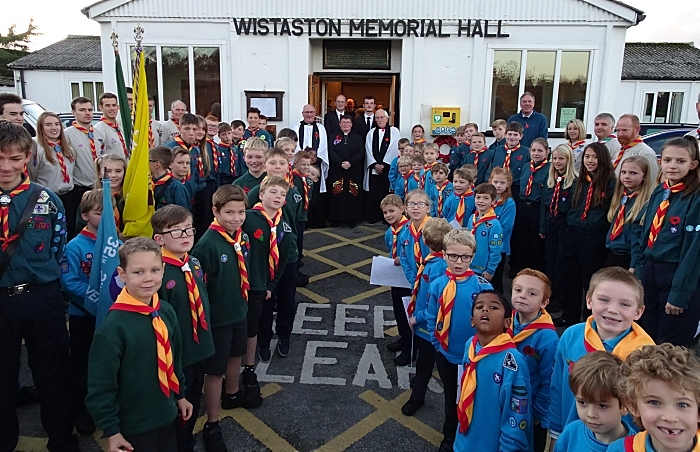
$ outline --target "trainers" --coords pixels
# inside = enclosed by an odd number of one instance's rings
[[[267,363],[269,363],[271,358],[271,352],[269,347],[265,348],[261,347],[260,346],[258,354],[260,362]]]
[[[417,401],[410,398],[403,406],[401,409],[402,413],[407,416],[412,416],[416,413],[418,409],[424,405],[424,401]]]
[[[290,340],[280,340],[277,346],[277,350],[278,354],[282,357],[287,357],[289,353],[290,349]]]
[[[225,394],[221,401],[221,408],[225,410],[229,410],[237,408],[248,408],[244,392],[239,389],[238,393],[232,394]]]
[[[260,387],[254,370],[250,369],[245,369],[242,374],[242,381],[244,386],[245,396],[247,408],[256,408],[262,405],[263,401],[261,396]]]
[[[224,442],[220,426],[218,421],[214,423],[206,423],[203,430],[203,439],[205,446],[207,452],[227,452],[227,448]]]

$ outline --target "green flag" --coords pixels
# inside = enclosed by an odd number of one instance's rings
[[[132,148],[131,142],[132,136],[132,120],[127,97],[125,81],[119,54],[115,52],[115,69],[117,88],[117,94],[120,110],[120,114],[122,126],[122,133],[129,153]]]

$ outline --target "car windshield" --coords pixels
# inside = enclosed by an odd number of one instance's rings
[[[22,106],[26,114],[30,116],[36,121],[39,117],[45,110],[37,103],[32,102],[30,103],[23,103]]]

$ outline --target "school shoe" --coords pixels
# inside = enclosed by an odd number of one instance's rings
[[[277,353],[282,357],[287,357],[289,353],[290,349],[290,340],[281,340],[278,342],[277,349]]]
[[[261,396],[260,387],[254,369],[246,368],[242,373],[242,380],[244,387],[247,408],[256,408],[262,405],[263,401]]]
[[[96,431],[96,427],[93,420],[89,414],[86,412],[77,417],[75,421],[75,428],[78,433],[82,436],[90,436]]]
[[[406,354],[402,353],[395,358],[394,357],[394,362],[396,366],[406,366],[410,364],[411,362],[411,357]]]
[[[218,421],[213,423],[205,423],[203,431],[203,438],[205,446],[207,452],[228,452],[222,434],[220,426]]]
[[[454,440],[444,439],[443,439],[438,450],[438,452],[453,452],[453,446]]]
[[[238,393],[232,394],[225,394],[221,401],[221,408],[225,410],[229,410],[237,408],[250,408],[248,401],[243,391],[239,389]]]
[[[398,352],[402,350],[403,346],[401,339],[395,340],[397,341],[392,342],[387,345],[387,349],[392,352]]]
[[[297,275],[296,286],[299,287],[304,287],[309,284],[309,276],[304,274],[300,272],[299,271]]]
[[[258,353],[259,361],[265,363],[269,363],[271,358],[271,352],[269,347],[263,348],[265,347],[260,347]]]
[[[416,413],[418,409],[424,405],[424,401],[417,401],[410,398],[403,406],[401,409],[402,413],[407,416],[412,416]]]
[[[23,386],[19,389],[16,400],[16,406],[21,406],[35,404],[39,403],[39,395],[38,391],[35,386],[27,385],[28,386]]]

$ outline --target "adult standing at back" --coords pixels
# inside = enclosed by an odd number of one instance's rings
[[[297,151],[311,149],[316,152],[317,161],[316,166],[320,166],[321,173],[321,177],[319,181],[320,187],[320,193],[326,193],[326,179],[328,175],[329,162],[328,153],[328,141],[325,127],[321,124],[315,122],[316,112],[314,105],[306,104],[302,111],[303,119],[296,128],[292,127],[292,130],[296,130],[298,135],[298,144]]]
[[[698,142],[700,145],[700,124],[697,129],[686,134],[685,136],[687,136],[694,137]],[[696,103],[696,110],[698,117],[699,121],[700,119],[700,93],[698,96],[698,100]]]
[[[603,144],[608,148],[613,162],[620,149],[620,144],[617,139],[617,136],[613,133],[616,121],[614,116],[609,113],[600,113],[595,117],[594,124],[594,132],[599,143]]]
[[[343,94],[339,94],[336,98],[334,104],[335,109],[326,113],[324,117],[324,126],[329,137],[330,136],[343,133],[340,127],[340,121],[345,114],[346,98]]]
[[[639,119],[635,114],[624,114],[618,119],[616,127],[617,133],[617,140],[620,144],[620,148],[616,155],[611,155],[613,168],[617,177],[619,177],[622,162],[631,155],[640,155],[648,161],[652,180],[656,180],[659,170],[659,166],[656,154],[642,139],[639,134],[641,129]]]
[[[365,139],[365,161],[364,190],[369,192],[366,197],[366,219],[371,223],[379,223],[383,217],[379,202],[389,193],[390,188],[388,175],[391,162],[399,155],[398,144],[400,137],[399,129],[388,125],[389,118],[386,111],[379,109],[375,115],[377,126],[371,129]]]
[[[98,136],[92,125],[93,107],[91,100],[85,97],[76,97],[71,103],[71,110],[75,119],[70,127],[66,128],[64,133],[75,156],[75,166],[73,171],[74,187],[73,191],[74,205],[78,206],[85,192],[92,189],[96,182],[95,160],[103,155],[104,148],[99,141]]]
[[[354,119],[353,132],[360,135],[364,140],[368,133],[372,128],[377,127],[377,124],[375,116],[375,98],[371,95],[365,96],[363,105],[364,111],[364,115]]]
[[[99,98],[99,107],[103,114],[102,118],[94,127],[96,135],[101,142],[105,154],[115,154],[128,160],[130,151],[127,147],[124,135],[117,121],[117,117],[119,113],[119,108],[117,96],[113,93],[105,92]]]
[[[187,113],[187,106],[182,100],[176,100],[171,103],[171,117],[169,120],[162,122],[164,136],[160,139],[164,143],[173,140],[179,133],[179,121],[183,114]]]
[[[520,112],[510,117],[507,122],[518,122],[524,127],[523,137],[520,142],[522,146],[529,148],[534,139],[540,137],[548,140],[548,125],[547,118],[542,114],[534,110],[535,106],[535,97],[531,92],[526,92],[520,96]]]

